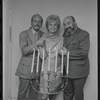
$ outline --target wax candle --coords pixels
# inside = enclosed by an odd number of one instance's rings
[[[55,58],[56,56],[55,61],[55,73],[57,70],[57,58],[58,52],[56,48],[55,49],[56,53]]]
[[[38,52],[37,63],[37,67],[36,72],[38,73],[39,61],[40,52],[38,48]]]
[[[48,71],[50,71],[50,47],[49,49],[49,54],[48,65]]]
[[[67,57],[67,71],[66,72],[68,76],[69,66],[69,52],[68,50]]]
[[[43,72],[44,64],[44,50],[43,48],[43,53],[42,64],[42,70]]]
[[[33,49],[33,57],[32,62],[31,73],[33,73],[34,64],[35,56],[35,49]]]
[[[63,73],[63,50],[61,50],[62,54],[62,58],[61,61],[62,59],[61,66],[61,73]]]
[[[47,100],[50,100],[48,97]]]

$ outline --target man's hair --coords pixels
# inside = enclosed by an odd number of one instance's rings
[[[74,22],[76,22],[75,18],[72,16],[68,16],[64,18],[64,20],[69,17],[73,19],[71,20]]]
[[[72,19],[74,23],[76,21],[74,17],[73,16],[70,16]]]
[[[40,14],[36,14],[32,16],[31,21],[32,22],[35,17],[39,17],[41,20],[43,24],[43,20],[42,16],[38,15]]]
[[[48,16],[45,23],[47,30],[48,28],[48,26],[50,22],[55,21],[57,23],[58,29],[59,29],[61,21],[60,20],[59,16],[53,14],[49,16]]]

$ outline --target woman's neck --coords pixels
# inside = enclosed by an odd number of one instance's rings
[[[49,35],[52,36],[58,36],[58,33],[57,32],[55,33],[48,32]]]
[[[59,35],[58,33],[52,33],[48,32],[48,36],[46,36],[50,39],[56,39],[60,36]]]

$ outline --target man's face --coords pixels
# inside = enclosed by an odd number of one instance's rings
[[[42,20],[39,16],[35,16],[33,19],[33,21],[31,23],[32,28],[36,31],[39,31],[42,25]]]
[[[76,28],[76,24],[72,19],[71,17],[67,17],[69,18],[65,18],[63,24],[64,28],[64,32],[65,31],[69,33],[73,32]]]

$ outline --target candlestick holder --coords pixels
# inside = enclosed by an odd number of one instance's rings
[[[49,89],[50,89],[52,85],[50,86],[49,84],[52,84],[53,84],[53,81],[56,80],[57,75],[58,76],[54,71],[54,76],[55,78],[52,82],[52,83],[51,83],[50,78],[50,76],[51,74],[49,70],[47,74],[48,76],[48,80],[44,80],[46,79],[43,80],[48,82],[48,85],[47,87],[43,86],[40,86],[42,85],[38,82],[40,82],[38,78],[36,78],[36,81],[35,81],[39,88],[42,87],[43,88],[47,88],[48,90],[48,92],[46,93],[41,92],[34,87],[32,83],[32,79],[31,78],[30,83],[33,89],[37,92],[41,94],[46,94],[50,95],[54,94],[58,94],[63,91],[66,87],[68,83],[68,81],[65,82],[64,78],[66,78],[64,77],[68,78],[68,76],[61,75],[60,78],[61,76],[61,80],[58,86],[60,88],[56,91],[50,92]],[[43,72],[39,75],[41,75],[41,77],[45,74]]]
[[[37,84],[39,88],[38,90],[36,87],[35,88],[32,82],[32,78],[30,81],[30,84],[32,88],[33,89],[40,94],[47,95],[51,95],[58,94],[63,91],[66,87],[68,83],[68,75],[68,71],[65,71],[67,72],[67,75],[63,75],[62,70],[61,72],[62,69],[59,70],[59,73],[56,72],[58,72],[58,68],[57,71],[49,71],[49,70],[46,72],[45,73],[43,69],[40,74],[40,78],[37,78],[36,79],[35,84]],[[58,85],[57,86],[58,88],[52,91],[49,89],[53,88],[53,84],[55,84],[55,80],[58,80],[58,76],[60,79],[59,83],[57,83]],[[42,81],[47,83],[47,85],[46,86],[42,85],[41,84],[40,79],[41,77],[43,80]],[[69,57],[66,58],[68,58],[66,62],[67,62],[67,70],[68,70],[69,70],[68,66],[69,68]],[[41,92],[40,88],[44,88],[48,91],[46,92]],[[53,76],[53,80],[51,82],[51,74]],[[42,76],[46,75],[47,76],[46,79]],[[64,79],[64,78],[67,78],[66,82]],[[69,56],[69,52],[68,55],[66,56]],[[62,66],[61,68],[63,68]],[[49,100],[49,98],[47,99]]]

